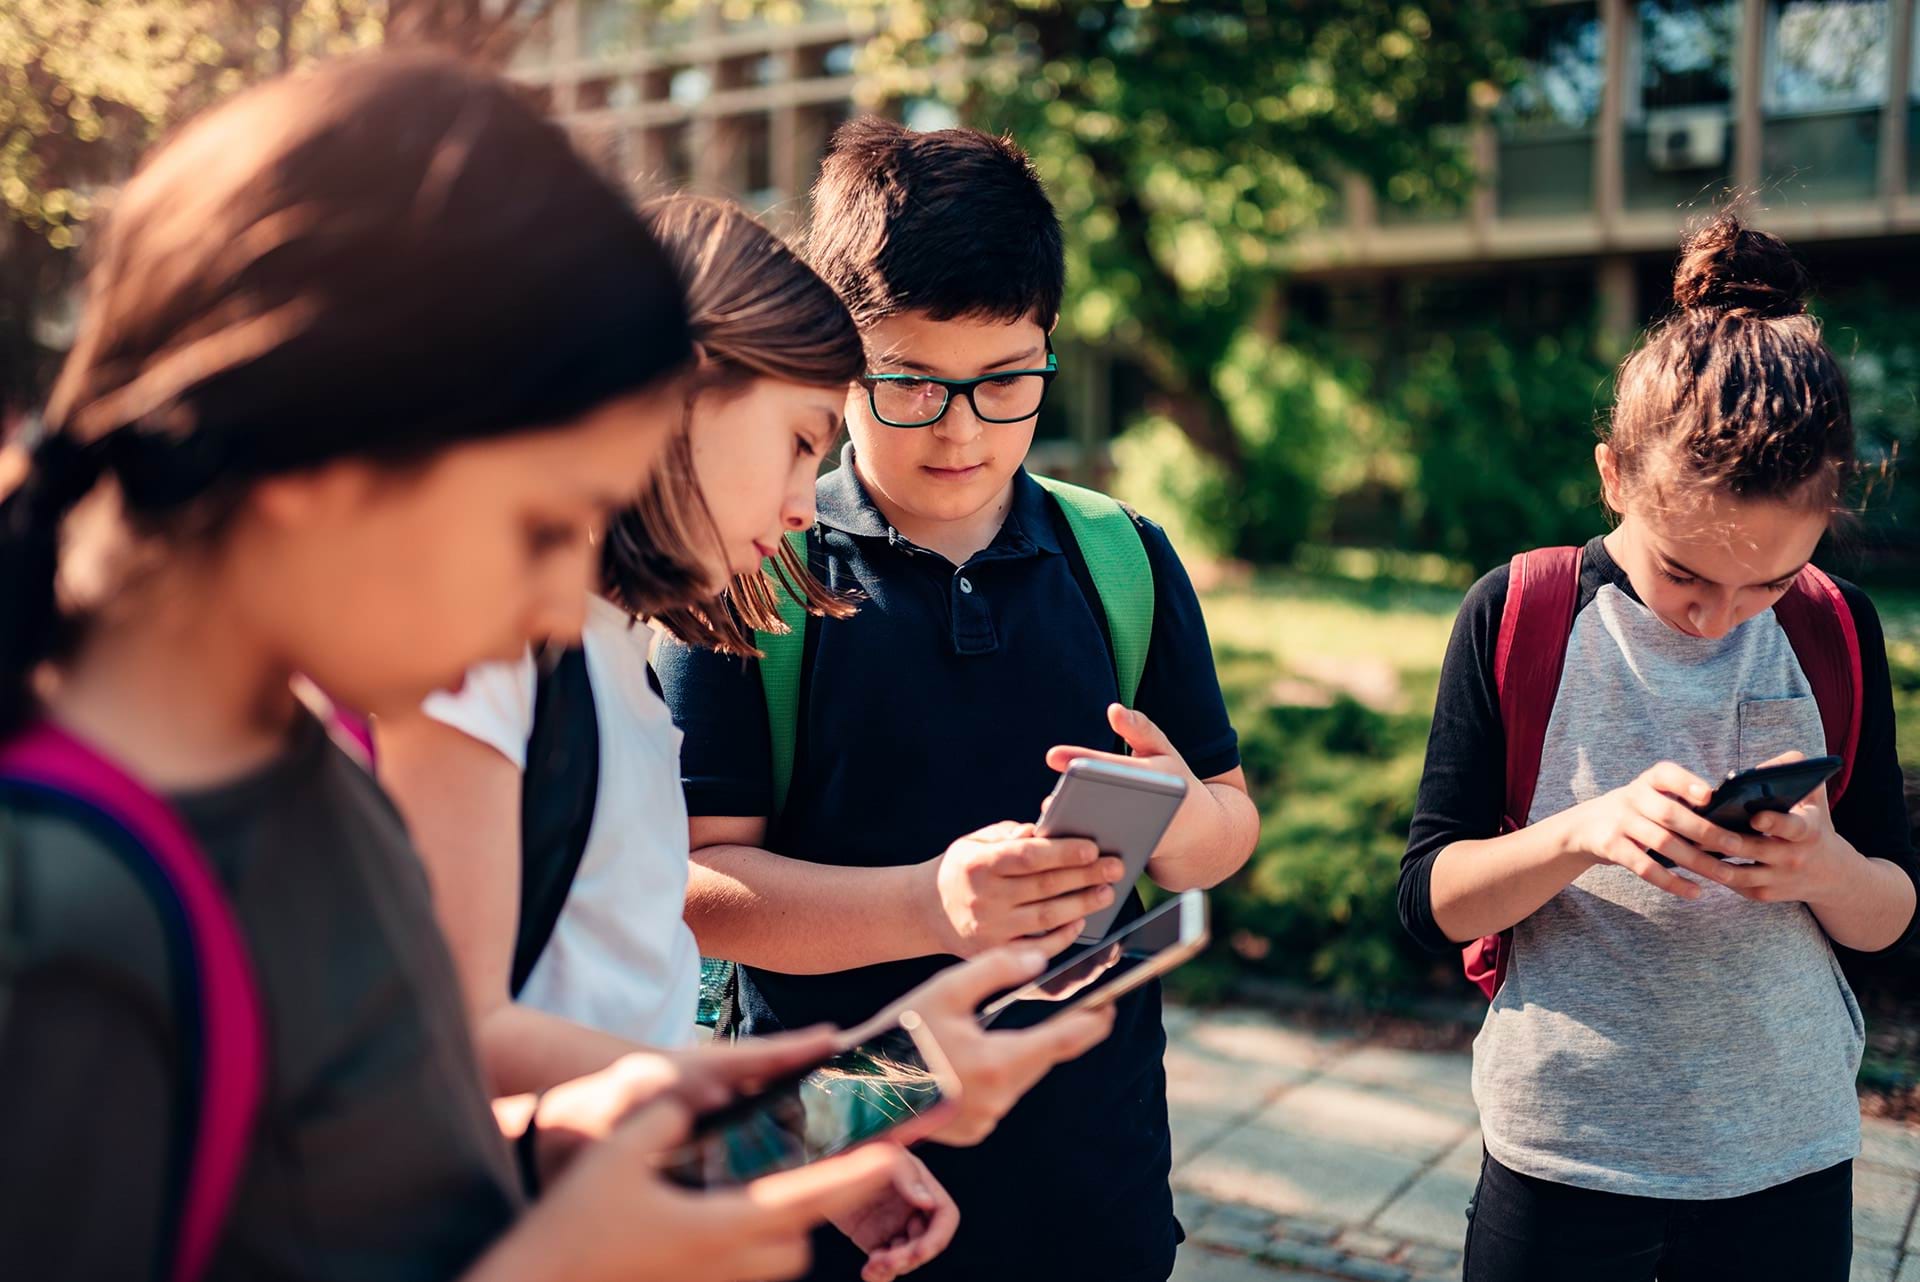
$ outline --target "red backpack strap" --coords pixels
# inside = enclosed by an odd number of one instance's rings
[[[193,1282],[207,1271],[248,1155],[265,1079],[265,1041],[259,991],[243,935],[209,861],[171,808],[115,764],[59,728],[42,722],[0,747],[0,778],[12,787],[70,798],[127,839],[115,845],[144,853],[161,875],[165,889],[155,892],[161,910],[185,922],[198,999],[196,1039],[200,1069],[188,1181],[181,1201],[168,1277],[175,1282]]]
[[[1827,753],[1842,758],[1843,766],[1828,785],[1829,804],[1837,804],[1849,784],[1857,753],[1861,727],[1863,672],[1859,638],[1852,612],[1836,582],[1810,563],[1773,608],[1808,680],[1821,715]]]
[[[1526,825],[1536,787],[1544,739],[1560,682],[1580,587],[1581,548],[1556,547],[1534,550],[1514,556],[1494,656],[1494,682],[1505,739],[1505,791],[1502,831],[1513,831]],[[1504,979],[1511,948],[1508,936],[1488,936],[1463,947],[1463,966],[1468,977],[1491,999]]]

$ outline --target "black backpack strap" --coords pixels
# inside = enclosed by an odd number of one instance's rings
[[[584,854],[595,814],[600,756],[598,724],[584,651],[577,646],[556,653],[544,651],[539,657],[532,729],[528,740],[521,801],[522,866],[520,908],[510,980],[511,992],[517,997],[551,937]]]

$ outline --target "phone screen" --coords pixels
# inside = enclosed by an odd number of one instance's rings
[[[811,1068],[696,1121],[694,1136],[670,1156],[663,1169],[669,1178],[690,1188],[736,1185],[838,1153],[880,1136],[932,1110],[944,1101],[944,1093],[909,1031],[897,1025]]]
[[[1132,973],[1183,942],[1183,899],[1177,898],[1163,904],[1095,944],[1086,947],[1034,981],[994,1001],[981,1011],[981,1022],[987,1023],[1017,1002],[1083,1003],[1105,988],[1119,984]]]

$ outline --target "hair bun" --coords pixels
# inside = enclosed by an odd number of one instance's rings
[[[1806,309],[1807,275],[1784,242],[1772,234],[1747,227],[1733,213],[1721,213],[1685,241],[1673,279],[1674,302],[1681,308],[1719,310],[1770,318],[1802,314]]]

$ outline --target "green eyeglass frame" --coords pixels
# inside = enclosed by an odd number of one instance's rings
[[[1002,424],[1024,422],[1037,416],[1052,381],[1058,372],[1057,356],[1048,343],[1045,368],[1004,370],[968,379],[952,380],[920,374],[895,373],[887,374],[862,373],[857,380],[867,388],[870,408],[876,420],[889,427],[908,429],[928,427],[938,423],[949,410],[956,394],[965,398],[976,419],[983,423]],[[1037,377],[1040,381],[1040,392],[1032,409],[1011,417],[997,417],[982,412],[975,395],[976,388],[984,384],[1015,377]],[[909,422],[889,418],[879,408],[877,394],[883,385],[909,384],[930,384],[942,388],[943,394],[939,407],[927,418]]]

